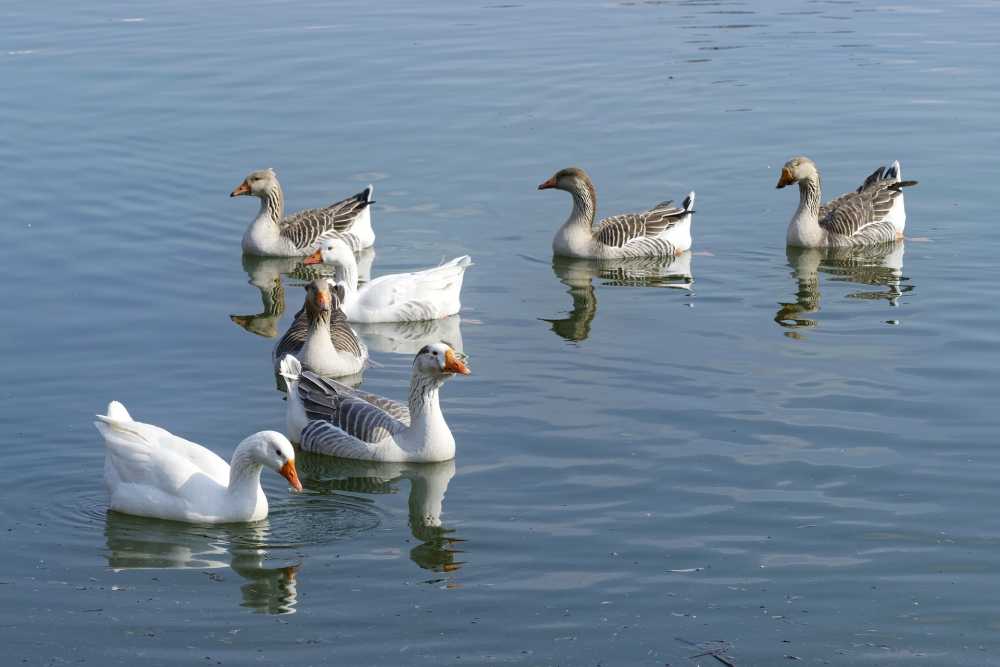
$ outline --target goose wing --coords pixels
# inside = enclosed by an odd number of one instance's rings
[[[281,235],[292,241],[299,250],[307,250],[323,239],[332,234],[342,234],[348,232],[356,219],[372,203],[371,196],[372,188],[370,187],[352,196],[322,208],[306,209],[286,217],[279,223]]]
[[[595,232],[595,239],[604,244],[615,247],[623,247],[627,244],[636,240],[658,236],[678,223],[689,213],[687,199],[684,206],[675,206],[672,200],[668,200],[657,205],[648,211],[641,213],[623,214],[606,218],[600,222]]]
[[[405,425],[410,423],[409,409],[406,404],[371,393],[350,387],[334,380],[320,376],[310,371],[304,371],[299,378],[298,393],[309,418],[335,422],[335,416],[339,413],[341,403],[347,399],[359,400],[373,405],[393,419]]]
[[[916,181],[900,181],[898,167],[893,165],[889,167],[880,167],[867,177],[857,190],[840,196],[821,206],[819,213],[819,224],[828,232],[868,243],[883,241],[892,241],[896,239],[895,227],[886,219],[894,205],[896,198],[902,196],[902,188],[916,184]]]

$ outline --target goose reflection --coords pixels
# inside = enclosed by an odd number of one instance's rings
[[[552,265],[555,275],[567,286],[574,305],[565,319],[542,319],[551,325],[552,332],[569,341],[580,342],[589,336],[591,325],[597,311],[596,293],[592,281],[595,277],[601,279],[604,286],[629,287],[660,287],[690,289],[693,283],[693,275],[691,269],[691,251],[686,251],[680,255],[672,257],[654,257],[607,261],[554,257]]]
[[[883,288],[876,290],[865,290],[848,293],[847,298],[870,300],[883,300],[893,307],[897,306],[900,296],[913,290],[913,285],[904,284],[909,280],[902,275],[904,242],[900,241],[896,243],[857,248],[804,248],[788,247],[786,251],[789,266],[793,269],[792,274],[797,283],[796,300],[791,303],[781,303],[774,320],[782,327],[791,328],[815,327],[818,321],[807,316],[820,311],[820,273],[826,274],[834,281],[855,283]]]
[[[464,352],[461,330],[461,318],[458,314],[444,319],[407,322],[366,323],[352,323],[352,327],[372,351],[413,355],[426,345],[443,341],[459,352]]]
[[[288,614],[296,612],[298,594],[296,576],[300,564],[269,568],[263,567],[268,553],[262,548],[268,532],[267,520],[251,524],[211,526],[164,521],[108,512],[106,518],[105,531],[108,565],[114,570],[155,569],[180,569],[213,570],[227,567],[247,581],[241,585],[241,605],[259,613]],[[211,575],[217,581],[221,575]]]
[[[236,324],[250,333],[265,337],[272,338],[278,336],[278,325],[286,306],[282,274],[293,280],[304,284],[320,277],[332,277],[333,273],[331,269],[322,265],[304,266],[302,257],[262,257],[244,254],[242,258],[242,264],[249,277],[248,283],[259,289],[263,308],[262,313],[246,315],[230,315],[230,319]],[[356,253],[359,272],[359,282],[369,281],[375,254],[373,248],[366,248]]]
[[[454,531],[444,526],[441,519],[445,494],[455,471],[455,460],[436,463],[388,463],[345,459],[300,452],[296,461],[299,474],[306,488],[312,491],[328,492],[343,491],[368,494],[395,494],[400,480],[409,480],[408,521],[411,534],[421,543],[410,550],[410,559],[421,568],[437,572],[450,573],[458,571],[464,563],[457,559],[462,552],[455,547],[464,541],[451,535]]]

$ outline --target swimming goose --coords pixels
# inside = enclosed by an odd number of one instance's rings
[[[348,245],[341,239],[332,238],[324,240],[316,251],[304,260],[305,265],[324,263],[335,266],[334,280],[346,289],[342,307],[348,321],[368,323],[383,322],[403,322],[439,319],[458,313],[461,307],[460,296],[465,269],[472,264],[470,256],[464,255],[436,267],[415,272],[395,274],[378,277],[359,287],[356,261]]]
[[[556,234],[553,243],[553,250],[556,255],[580,258],[607,259],[678,255],[691,247],[691,221],[696,193],[690,192],[680,207],[674,206],[672,201],[666,201],[643,213],[623,214],[603,219],[595,229],[596,192],[592,182],[584,170],[572,167],[560,171],[538,186],[538,190],[557,189],[569,192],[573,199],[573,208],[569,217]]]
[[[359,373],[365,366],[368,356],[367,348],[357,337],[349,325],[340,307],[344,289],[331,287],[327,278],[320,278],[306,285],[305,306],[298,312],[288,330],[275,346],[272,357],[276,372],[282,358],[289,354],[296,356],[306,368],[322,375],[338,377]]]
[[[803,247],[836,247],[873,245],[902,239],[906,217],[902,188],[915,185],[918,181],[902,181],[899,162],[895,161],[888,167],[880,167],[868,177],[856,191],[844,194],[821,206],[820,174],[814,162],[807,157],[799,156],[789,160],[783,167],[776,187],[780,189],[797,182],[800,190],[800,203],[789,224],[786,240],[788,245]]]
[[[283,193],[273,168],[251,172],[231,193],[231,197],[250,195],[260,198],[261,206],[256,218],[247,229],[242,240],[242,248],[245,253],[268,256],[302,256],[310,253],[318,241],[332,235],[340,236],[356,251],[373,245],[375,237],[371,222],[372,186],[353,196],[323,208],[307,209],[285,217],[283,206]]]
[[[295,466],[295,453],[287,437],[273,431],[262,431],[249,436],[237,446],[230,465],[210,450],[172,434],[157,426],[134,421],[122,403],[111,401],[105,415],[97,415],[96,426],[104,438],[106,446],[105,479],[112,510],[147,517],[198,523],[220,523],[257,521],[268,517],[268,503],[260,484],[260,473],[264,465],[280,473],[297,491],[302,489]]]
[[[436,343],[423,347],[414,359],[408,403],[402,403],[347,387],[303,371],[290,356],[282,362],[283,374],[289,387],[287,418],[289,432],[304,451],[355,459],[392,462],[433,462],[449,460],[455,455],[455,441],[440,409],[438,394],[441,385],[455,373],[467,375],[471,372],[451,347],[444,343]]]

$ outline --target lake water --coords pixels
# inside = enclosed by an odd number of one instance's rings
[[[1000,451],[997,220],[1000,7],[996,3],[740,2],[365,3],[11,3],[0,9],[0,157],[3,161],[4,334],[0,339],[5,480],[0,487],[0,629],[6,664],[685,665],[739,664],[982,665],[1000,663]],[[306,493],[292,495],[278,476],[264,473],[272,516],[252,527],[186,526],[109,514],[102,484],[103,450],[91,417],[118,398],[138,417],[208,445],[226,458],[249,432],[284,425],[284,406],[270,370],[270,348],[304,298],[293,263],[241,261],[239,241],[257,203],[226,196],[252,168],[277,169],[291,210],[319,205],[375,184],[376,275],[428,266],[462,253],[472,254],[460,319],[443,325],[450,340],[458,332],[474,373],[443,388],[443,406],[459,444],[456,461],[433,466],[388,466],[300,457]],[[799,153],[817,160],[828,197],[856,187],[875,167],[897,158],[919,186],[907,191],[908,241],[889,256],[786,252],[783,238],[798,192],[773,189],[781,163]],[[558,168],[576,164],[589,169],[606,215],[698,191],[694,252],[674,265],[602,266],[551,260],[550,239],[570,208],[568,194],[534,189]],[[365,333],[377,350],[363,386],[378,393],[403,396],[412,356],[406,336],[437,335],[433,329]],[[264,301],[279,280],[284,297]]]

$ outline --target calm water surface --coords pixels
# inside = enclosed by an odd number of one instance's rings
[[[11,3],[0,9],[0,157],[4,162],[2,398],[4,481],[0,489],[0,635],[9,664],[326,664],[710,665],[714,650],[737,665],[820,664],[995,665],[1000,647],[1000,483],[996,226],[1000,8],[995,3],[741,2],[366,3]],[[434,326],[365,330],[377,364],[363,379],[368,390],[402,396],[414,347],[427,336],[460,340],[475,374],[452,381],[441,394],[460,449],[453,464],[390,466],[302,457],[306,493],[291,495],[277,475],[264,474],[273,512],[262,525],[227,527],[185,526],[108,514],[102,483],[103,446],[90,421],[112,398],[123,399],[137,418],[166,426],[227,456],[242,436],[284,424],[284,405],[270,370],[270,348],[304,298],[295,262],[240,260],[239,240],[257,204],[226,195],[252,168],[276,167],[291,210],[321,204],[376,184],[374,275],[426,266],[467,251],[473,256],[460,317]],[[909,240],[890,252],[847,255],[786,251],[782,240],[798,193],[774,190],[778,166],[800,152],[818,161],[829,197],[854,187],[877,166],[896,158],[920,185],[907,193]],[[673,262],[610,266],[551,260],[549,239],[570,208],[568,195],[534,190],[553,171],[574,163],[591,171],[606,215],[698,191],[694,252]]]

